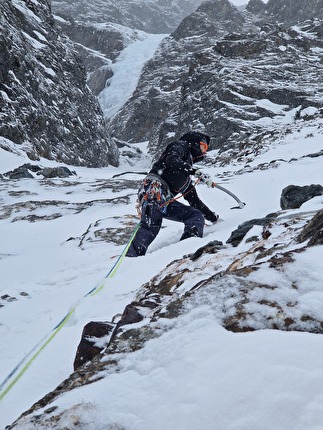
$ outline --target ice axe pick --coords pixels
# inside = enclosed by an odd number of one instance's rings
[[[226,193],[236,200],[238,204],[239,205],[231,208],[232,209],[243,209],[246,204],[240,200],[237,196],[230,191],[223,187],[219,185],[215,182],[212,182],[212,188],[216,188]]]

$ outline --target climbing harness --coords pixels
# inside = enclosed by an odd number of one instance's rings
[[[148,204],[157,203],[160,211],[165,214],[167,210],[167,206],[171,203],[185,196],[191,191],[192,187],[190,187],[184,192],[175,197],[170,192],[168,184],[159,176],[155,174],[148,174],[142,183],[140,188],[139,188],[136,206],[136,209],[139,217],[141,217],[145,210]],[[202,182],[198,178],[197,180],[193,185],[193,189],[198,183]]]
[[[139,216],[141,216],[148,204],[157,204],[160,211],[165,214],[167,210],[167,206],[171,200],[172,195],[171,194],[168,185],[162,178],[155,174],[148,174],[143,181],[138,191],[138,194],[136,208]]]

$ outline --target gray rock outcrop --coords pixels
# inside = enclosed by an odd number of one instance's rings
[[[311,184],[313,185],[303,186],[289,185],[282,190],[280,201],[280,205],[282,209],[293,209],[301,207],[302,204],[316,196],[323,195],[323,187],[318,184]]]
[[[319,19],[323,19],[323,5],[322,0],[269,0],[266,5],[264,9],[265,16],[264,17],[265,21],[270,20],[282,23],[283,22],[288,25],[294,25],[305,20]]]
[[[71,18],[79,22],[87,23],[105,23],[110,22],[134,29],[142,30],[148,33],[170,33],[179,25],[183,18],[191,13],[201,4],[203,0],[165,0],[161,1],[151,0],[120,0],[117,2],[113,0],[52,0],[53,12],[65,18]]]
[[[14,2],[3,0],[0,5],[0,101],[1,111],[0,136],[8,139],[17,145],[27,153],[30,159],[36,160],[40,157],[76,165],[101,166],[118,163],[118,152],[105,127],[101,110],[97,101],[86,85],[86,77],[84,67],[70,41],[62,35],[55,25],[51,14],[50,3],[46,0],[40,0],[36,3],[32,2]]]

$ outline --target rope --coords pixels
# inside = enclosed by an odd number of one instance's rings
[[[174,197],[172,198],[160,205],[160,207],[162,207],[168,205],[168,204],[181,198],[186,196],[193,188],[197,186],[197,184],[202,180],[198,179],[197,180],[193,185],[193,187],[189,188],[186,192],[179,195],[180,196]]]
[[[121,264],[138,230],[140,226],[140,223],[138,223],[131,236],[128,242],[116,261],[110,270],[107,274],[104,279],[111,278],[114,276]],[[90,296],[88,295],[93,296],[103,289],[105,285],[104,280],[102,283],[95,287],[84,296],[85,297]]]
[[[44,336],[30,352],[26,354],[0,385],[0,402],[11,389],[14,386],[40,354],[69,320],[81,301],[78,301],[69,311],[64,317],[48,334]],[[105,288],[105,279],[112,278],[115,274],[120,266],[140,226],[140,223],[138,223],[125,247],[114,264],[105,276],[103,281],[89,291],[83,298],[96,295]],[[198,179],[193,186],[183,193],[176,197],[170,199],[162,204],[161,207],[165,206],[172,202],[184,197],[201,181]],[[21,368],[19,372],[9,384],[8,383],[17,372]],[[31,357],[26,363],[26,361],[31,355]]]
[[[80,299],[69,311],[64,317],[48,334],[44,336],[30,352],[26,354],[0,385],[0,401],[1,401],[27,370],[39,355],[54,338],[57,334],[66,324],[74,313],[80,302]],[[138,223],[125,247],[120,255],[107,274],[105,275],[104,280],[108,278],[112,278],[115,274],[120,266],[140,226],[140,223]],[[98,293],[104,288],[106,282],[102,282],[88,292],[83,298],[96,295]],[[19,373],[12,379],[13,377],[19,370]],[[26,361],[31,355],[31,357],[26,363]]]
[[[23,375],[33,362],[38,356],[46,347],[56,335],[63,327],[70,318],[76,309],[77,305],[75,305],[68,313],[63,319],[52,331],[53,332],[50,336],[33,355],[29,361],[25,364],[17,375],[10,383],[0,394],[0,402],[5,396],[18,381]],[[0,386],[0,389],[2,389],[18,370],[21,366],[32,353],[43,341],[48,335],[47,335],[27,354],[13,370],[7,377]]]

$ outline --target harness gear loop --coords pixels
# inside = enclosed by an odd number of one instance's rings
[[[142,215],[143,210],[148,204],[157,203],[161,212],[166,213],[168,204],[171,200],[172,195],[171,194],[168,185],[162,178],[155,174],[148,174],[142,183],[138,191],[137,201],[136,206],[138,217]]]

